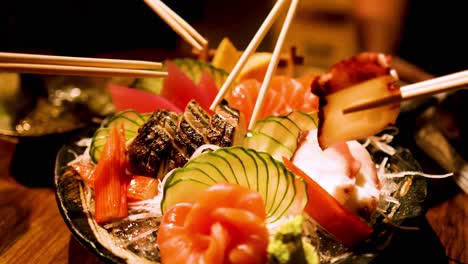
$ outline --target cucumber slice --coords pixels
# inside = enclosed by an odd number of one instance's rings
[[[209,184],[194,178],[184,178],[186,179],[181,179],[173,181],[168,185],[167,180],[164,188],[164,193],[166,193],[166,189],[170,190],[170,193],[175,193],[178,195],[164,195],[164,200],[161,204],[161,210],[164,212],[172,206],[183,201],[193,201],[195,198],[200,196],[203,191],[213,185]]]
[[[239,182],[236,176],[236,172],[227,158],[223,156],[216,153],[210,152],[210,155],[201,155],[194,159],[188,161],[184,167],[184,168],[188,168],[193,166],[196,167],[201,163],[206,163],[211,164],[218,168],[222,168],[222,173],[218,175],[220,175],[223,179],[219,179],[219,182],[223,182],[223,180],[227,182],[234,183],[238,184]]]
[[[222,175],[223,173],[217,166],[212,163],[208,162],[204,162],[194,161],[187,167],[187,171],[189,171],[192,169],[199,169],[201,170],[209,176],[210,175],[217,175],[221,174],[223,177],[223,179],[221,179],[222,182],[228,182],[228,179]],[[210,179],[214,181],[216,183],[220,182],[219,178],[215,179],[214,179],[210,177]],[[184,175],[181,173],[174,176],[177,177],[173,180],[176,180],[178,176],[179,177]]]
[[[258,121],[253,131],[257,132],[263,132],[270,136],[274,138],[285,138],[281,141],[285,144],[291,144],[298,139],[293,138],[302,130],[290,119],[288,117],[287,119],[279,117],[272,117],[268,119]],[[286,140],[286,142],[282,141]]]
[[[298,111],[294,111],[286,116],[271,116],[257,122],[252,129],[246,136],[244,143],[245,147],[254,149],[258,151],[269,153],[276,159],[281,161],[282,157],[291,158],[297,148],[297,140],[301,131],[317,129],[318,121],[317,114],[316,112],[308,114]]]
[[[190,58],[180,58],[171,61],[176,64],[181,71],[182,71],[192,80],[198,85],[200,82],[203,73],[206,69],[208,71],[219,89],[230,74],[222,69],[216,67],[209,63]],[[131,84],[131,88],[132,87],[154,93],[155,94],[160,94],[162,88],[164,83],[164,78],[138,78]]]
[[[265,198],[266,204],[265,202],[266,208],[267,216],[270,216],[272,211],[273,211],[276,204],[277,198],[279,197],[278,193],[280,182],[284,181],[280,177],[280,168],[276,165],[276,161],[268,154],[264,152],[260,152],[259,154],[264,161],[266,162],[267,166],[266,168],[268,172],[268,184],[266,187],[266,191],[268,195]]]
[[[130,87],[142,90],[158,95],[160,94],[164,83],[164,79],[162,78],[154,78],[148,77],[146,78],[137,78],[130,86]]]
[[[161,206],[163,212],[180,202],[194,202],[197,196],[207,188],[218,183],[225,182],[233,183],[242,185],[258,192],[264,198],[267,218],[267,223],[273,223],[285,216],[301,214],[307,202],[307,194],[305,182],[285,168],[283,164],[264,152],[259,152],[239,146],[221,148],[211,152],[204,153],[186,163],[185,167],[176,169],[169,175],[164,184]]]
[[[317,112],[310,113],[306,113],[298,111],[294,111],[289,114],[288,113],[288,118],[294,122],[299,128],[302,131],[304,131],[318,128],[318,119]]]
[[[97,129],[93,136],[92,141],[90,147],[90,155],[93,161],[93,162],[97,163],[98,160],[100,156],[104,146],[107,140],[109,132],[109,129],[106,127],[102,127],[98,129]]]
[[[260,153],[251,149],[247,150],[253,155],[258,167],[257,166],[258,172],[257,177],[257,191],[261,194],[264,199],[266,211],[268,212],[269,209],[267,205],[273,204],[274,197],[273,192],[276,191],[274,186],[269,185],[278,181],[274,179],[274,177],[278,178],[270,171],[270,167],[276,170],[276,163],[266,162],[271,156],[265,153]],[[261,156],[267,156],[266,159]]]
[[[141,117],[144,121],[145,123],[148,119],[149,121],[149,119],[153,113],[141,113],[140,115]]]
[[[291,205],[294,200],[296,193],[296,187],[294,183],[294,175],[290,174],[286,168],[281,168],[280,175],[284,175],[286,176],[279,179],[284,180],[278,184],[278,187],[276,201],[282,201],[275,205],[272,209],[270,213],[272,217],[274,216],[281,217],[287,210]],[[273,218],[273,221],[279,220],[274,218]]]
[[[245,172],[245,180],[247,183],[247,187],[252,190],[259,192],[258,179],[259,171],[259,167],[263,164],[258,164],[256,156],[252,150],[247,150],[239,148],[231,148],[227,150],[231,155],[235,155],[240,161],[245,169],[244,174]]]
[[[200,167],[195,167],[187,168],[184,170],[178,171],[178,173],[174,175],[173,180],[172,178],[171,182],[180,181],[178,180],[196,179],[201,182],[203,182],[211,185],[215,184],[219,182],[219,178],[215,177],[212,177],[208,171],[205,171],[206,168],[209,167],[207,163],[203,164],[200,164]]]
[[[229,75],[225,70],[215,67],[211,64],[206,62],[189,58],[179,58],[172,61],[179,67],[180,71],[181,70],[185,73],[197,84],[199,84],[203,73],[206,69],[208,71],[216,84],[218,88],[220,88]]]
[[[265,152],[269,153],[273,155],[275,159],[280,160],[282,156],[288,157],[292,156],[294,152],[292,148],[288,147],[285,143],[281,142],[278,137],[271,136],[263,132],[253,131],[255,132],[250,132],[244,142],[245,146],[256,150]],[[291,146],[296,143],[290,143]]]
[[[250,188],[250,185],[248,177],[251,177],[255,175],[249,170],[253,168],[249,168],[248,172],[247,169],[243,161],[239,157],[228,150],[226,150],[223,154],[222,156],[226,158],[230,165],[233,169],[234,173],[234,177],[236,178],[238,184],[246,187]],[[250,161],[251,163],[251,160],[247,160]]]
[[[123,124],[125,129],[133,129],[137,128],[145,122],[145,120],[142,116],[142,115],[137,112],[133,110],[125,110],[110,118],[106,125],[109,127],[119,127],[122,123],[122,126]]]
[[[123,124],[125,135],[125,139],[128,141],[136,136],[139,128],[147,121],[151,114],[141,114],[133,110],[126,110],[119,113],[112,117],[100,128],[95,132],[91,142],[90,151],[90,155],[94,163],[98,162],[103,148],[106,142],[111,128],[115,127],[119,127]]]

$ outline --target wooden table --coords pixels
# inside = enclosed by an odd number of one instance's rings
[[[74,239],[59,213],[56,203],[54,191],[52,187],[42,187],[28,186],[19,182],[11,176],[10,167],[16,144],[0,140],[0,263],[10,264],[25,263],[101,263],[98,259]],[[444,246],[447,256],[451,259],[450,263],[468,263],[468,252],[466,248],[468,240],[468,195],[458,192],[430,209],[426,216],[428,221]],[[51,174],[46,177],[53,177]]]
[[[0,263],[71,263],[101,263],[96,257],[74,239],[59,213],[53,188],[49,187],[31,187],[18,183],[10,174],[10,164],[16,145],[5,141],[0,141]]]

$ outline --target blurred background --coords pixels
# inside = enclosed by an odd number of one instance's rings
[[[466,22],[464,16],[466,1],[454,0],[439,1],[397,0],[376,1],[372,0],[302,0],[289,33],[286,47],[293,45],[297,46],[299,54],[304,55],[306,65],[326,67],[361,50],[375,50],[394,54],[420,67],[429,73],[436,75],[452,72],[466,68],[468,59],[467,40],[463,36],[466,31]],[[120,1],[100,0],[49,0],[39,1],[18,0],[14,1],[2,1],[0,9],[0,51],[18,51],[77,56],[104,56],[117,53],[123,57],[149,57],[149,59],[163,59],[169,55],[168,51],[178,51],[186,49],[187,44],[182,43],[178,37],[143,1],[127,0]],[[165,3],[198,29],[210,42],[210,47],[214,49],[223,37],[229,37],[239,49],[244,49],[275,2],[271,0],[239,0],[226,3],[215,0],[166,0]],[[279,32],[280,22],[261,45],[260,50],[271,50],[274,43],[274,36]]]

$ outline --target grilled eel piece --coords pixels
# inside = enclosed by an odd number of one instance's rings
[[[245,127],[243,118],[241,116],[239,111],[229,106],[226,100],[224,100],[216,107],[215,112],[211,121],[211,130],[209,131],[207,136],[210,142],[221,147],[226,147],[239,144],[243,137],[246,132],[242,130]]]
[[[157,175],[161,161],[168,155],[172,147],[173,135],[176,133],[178,120],[178,114],[164,110],[159,110],[154,112],[147,122],[138,129],[138,134],[129,145],[127,150],[128,154],[129,164],[130,169],[134,174],[141,175],[151,176],[155,177]]]
[[[175,168],[181,167],[186,163],[197,148],[204,144],[214,144],[222,147],[231,146],[237,139],[243,136],[236,136],[236,133],[240,118],[239,111],[233,109],[228,106],[225,100],[216,108],[212,118],[195,100],[191,100],[186,107],[185,112],[179,115],[165,110],[159,110],[155,111],[146,123],[138,130],[138,134],[129,145],[128,152],[130,169],[134,174],[143,175],[162,179],[166,173]]]

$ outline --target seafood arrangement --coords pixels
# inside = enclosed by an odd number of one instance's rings
[[[351,103],[399,93],[398,78],[391,66],[391,58],[385,54],[362,53],[337,63],[324,73],[293,77],[281,74],[274,77],[260,118],[250,131],[247,127],[262,78],[248,78],[238,81],[213,112],[208,108],[228,70],[217,68],[209,63],[186,59],[166,62],[167,77],[163,81],[135,80],[133,87],[152,86],[151,91],[114,85],[109,87],[116,111],[95,130],[58,155],[56,173],[60,207],[64,216],[77,211],[85,217],[79,221],[89,229],[93,240],[83,242],[94,245],[92,250],[113,263],[367,263],[377,257],[391,239],[392,230],[399,227],[406,219],[421,215],[426,192],[423,173],[408,151],[391,145],[391,139],[395,132],[392,127],[399,113],[399,103],[347,115],[340,111]],[[70,218],[68,223],[72,230],[76,223]],[[90,236],[75,230],[77,237]]]

